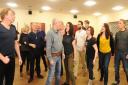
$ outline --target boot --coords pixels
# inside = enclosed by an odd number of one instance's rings
[[[88,85],[92,85],[92,80],[90,79],[89,78]]]

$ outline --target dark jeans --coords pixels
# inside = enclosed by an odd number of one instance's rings
[[[94,53],[89,52],[89,54],[87,51],[86,55],[87,53],[86,57],[88,58],[86,58],[87,62],[87,66],[89,73],[89,79],[93,80],[94,75],[93,74],[93,70],[94,64],[93,66]]]
[[[45,69],[46,71],[48,67],[46,61],[46,56],[45,58],[46,54],[46,51],[43,50],[45,49],[41,50],[40,54],[42,58]]]
[[[40,58],[39,51],[36,49],[32,50],[30,52],[31,55],[30,58],[30,78],[33,79],[34,73],[34,63],[36,59],[36,68],[37,76],[39,76],[41,71],[40,68]]]
[[[111,52],[107,53],[103,53],[99,52],[99,56],[100,66],[101,78],[104,78],[104,85],[107,85],[108,81],[108,68],[111,56]]]
[[[21,51],[21,57],[23,62],[21,66],[20,67],[20,72],[21,74],[23,69],[23,65],[24,65],[26,60],[27,60],[26,71],[27,73],[29,71],[30,63],[30,56],[31,58],[30,53],[29,51]]]
[[[14,78],[15,68],[15,59],[10,59],[10,62],[8,64],[4,64],[0,59],[0,85],[3,85],[3,82],[5,78],[5,85],[13,85]]]
[[[128,55],[128,50],[127,52],[121,51],[123,50],[118,50],[115,57],[115,78],[116,82],[118,82],[119,84],[120,80],[119,71],[120,61],[122,61],[123,67],[124,70],[126,75],[127,81],[128,83],[128,60],[126,59],[126,55]]]
[[[72,85],[76,85],[75,82],[74,71],[73,73],[74,65],[74,60],[73,53],[72,53],[68,55],[65,55],[64,63],[66,72],[66,83],[70,84],[69,83],[71,79]]]

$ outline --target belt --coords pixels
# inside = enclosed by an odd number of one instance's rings
[[[57,57],[61,56],[62,52],[62,51],[58,52],[51,53],[52,57]]]

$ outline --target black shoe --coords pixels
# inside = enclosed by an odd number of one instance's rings
[[[28,81],[28,83],[31,83],[33,80],[33,78],[30,78]]]
[[[65,82],[61,85],[69,85],[69,84]]]
[[[36,76],[40,79],[41,79],[45,78],[41,75]]]

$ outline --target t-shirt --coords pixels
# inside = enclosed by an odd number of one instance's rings
[[[85,43],[86,49],[86,54],[88,55],[92,54],[93,55],[95,54],[95,49],[94,51],[93,45],[96,44],[96,40],[93,36],[92,38],[88,40],[87,38]],[[93,56],[93,57],[94,57],[95,56]]]
[[[127,50],[128,48],[128,30],[126,29],[125,31],[121,31],[117,32],[115,38],[116,48],[122,50]]]
[[[74,39],[72,36],[68,35],[64,35],[63,39],[64,51],[65,54],[68,55],[73,52],[73,47],[72,42]]]
[[[16,31],[16,29],[14,25],[12,25],[11,24],[10,29],[5,28],[0,22],[0,53],[4,55],[5,56],[7,56],[13,58],[15,57],[15,41],[17,36]]]
[[[100,36],[100,40],[99,47],[100,52],[105,53],[111,52],[110,41],[110,36],[108,39],[105,37]]]
[[[75,35],[75,39],[77,43],[76,42],[76,46],[77,50],[80,50],[81,51],[84,46],[86,38],[86,31],[82,29],[80,30],[78,30]]]

